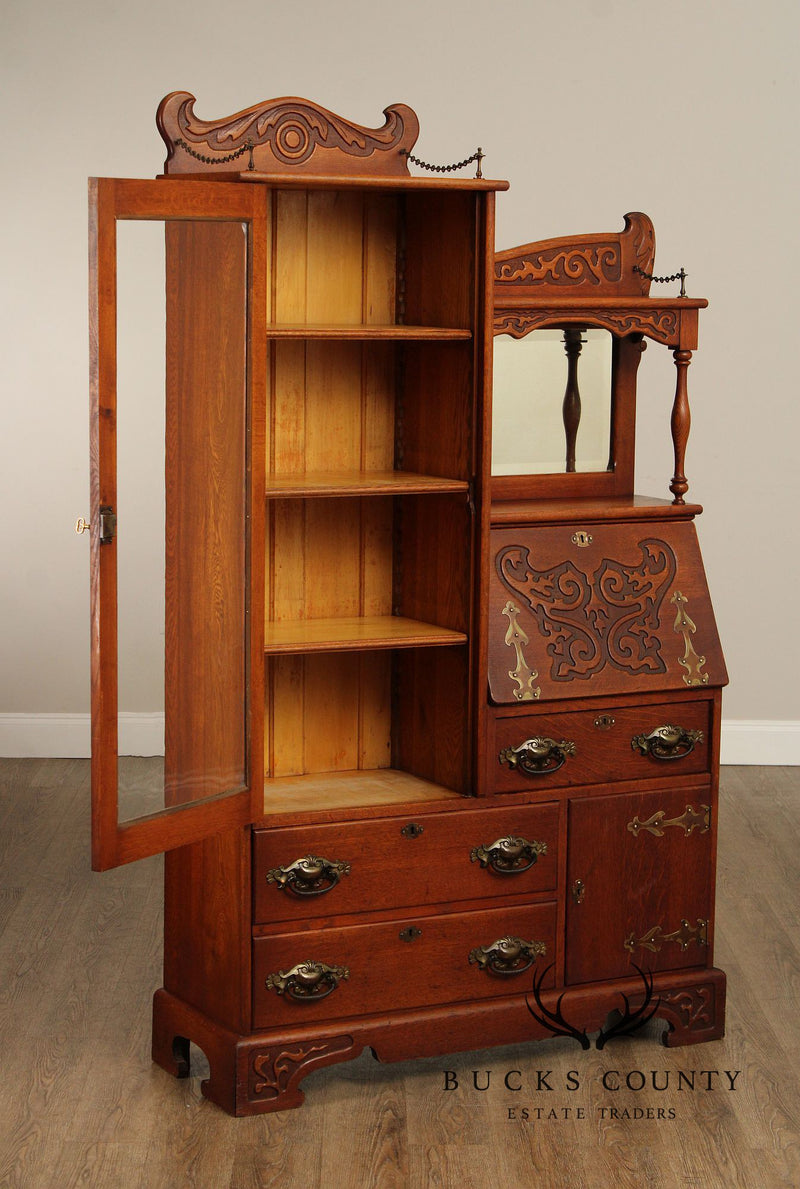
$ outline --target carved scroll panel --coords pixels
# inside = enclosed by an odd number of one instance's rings
[[[703,673],[691,684],[724,685],[726,678],[693,526],[689,523],[641,525],[635,523],[585,526],[566,525],[493,530],[490,623],[490,687],[493,701],[512,705],[520,699],[520,674],[536,672],[536,700],[603,693],[687,688],[686,640],[674,629],[676,600],[692,609],[693,672],[702,664]],[[509,605],[514,607],[513,634],[509,626]]]
[[[533,296],[541,298],[552,294],[562,296],[648,296],[650,283],[643,273],[651,273],[655,254],[655,234],[651,220],[639,211],[625,215],[623,232],[562,237],[539,241],[497,253],[495,269],[496,300],[502,301],[503,293],[509,297]]]

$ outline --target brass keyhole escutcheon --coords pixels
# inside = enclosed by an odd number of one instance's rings
[[[401,836],[408,838],[417,838],[424,832],[424,827],[418,823],[412,822],[401,828]]]
[[[578,879],[573,884],[571,892],[573,900],[575,904],[581,904],[584,898],[586,889],[582,880]]]
[[[600,730],[608,730],[615,725],[615,718],[609,714],[602,714],[594,719],[594,726]]]
[[[400,932],[399,935],[400,940],[406,942],[410,942],[422,936],[422,931],[417,927],[412,925]]]
[[[592,543],[593,539],[591,534],[584,530],[578,530],[571,537],[572,542],[579,547],[587,547]]]

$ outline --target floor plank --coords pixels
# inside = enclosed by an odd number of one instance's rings
[[[687,1189],[769,1189],[800,1184],[800,1093],[795,1070],[800,1066],[800,944],[796,925],[800,908],[800,768],[725,768],[721,801],[716,959],[729,978],[727,1037],[714,1044],[667,1050],[658,1044],[663,1025],[653,1021],[642,1034],[585,1052],[564,1039],[383,1066],[365,1052],[353,1063],[321,1069],[305,1079],[306,1104],[302,1109],[256,1119],[231,1119],[201,1096],[202,1058],[187,1080],[175,1081],[150,1061],[150,996],[161,980],[162,863],[156,858],[100,875],[89,871],[88,764],[82,760],[0,760],[0,1187],[40,1189],[97,1186],[103,1189],[283,1189],[292,1185],[380,1189],[542,1184],[551,1189]],[[677,1074],[703,1070],[740,1071],[733,1089],[676,1089]],[[625,1075],[640,1070],[658,1083],[670,1074],[669,1088],[626,1089]],[[457,1073],[458,1089],[445,1090],[446,1070]],[[605,1089],[603,1076],[622,1088]]]

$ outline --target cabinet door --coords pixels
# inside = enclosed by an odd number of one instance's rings
[[[263,411],[264,225],[257,186],[175,180],[151,182],[93,179],[90,183],[91,274],[90,323],[92,388],[91,445],[92,701],[93,866],[103,869],[199,839],[223,828],[247,823],[261,812],[263,792],[263,647],[260,600],[263,592],[263,468]]]
[[[710,963],[710,919],[713,879],[710,787],[706,786],[588,798],[570,802],[569,814],[566,982],[577,983],[632,975],[634,964],[647,972],[703,966]]]

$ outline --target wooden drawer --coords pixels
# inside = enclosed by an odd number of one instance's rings
[[[690,700],[651,705],[611,705],[600,710],[540,713],[496,718],[490,787],[497,792],[580,785],[613,781],[706,773],[710,770],[711,746],[712,701]],[[671,750],[668,743],[653,742],[647,751],[637,741],[660,727],[676,726],[686,732],[701,732],[701,737],[690,735]],[[526,748],[513,755],[513,750],[536,738],[568,745],[543,756],[541,747]]]
[[[358,821],[345,825],[325,825],[254,831],[254,918],[256,924],[365,912],[555,890],[557,876],[558,804],[550,803],[531,806],[436,813]],[[320,876],[319,887],[284,870],[307,856],[343,866]],[[490,849],[502,839],[521,839],[527,844],[516,857],[508,846]]]
[[[530,991],[535,972],[546,968],[554,959],[556,906],[549,904],[414,918],[260,938],[254,940],[254,1028],[333,1018],[343,1018],[446,1003],[485,999]],[[321,963],[340,972],[339,980],[323,976],[316,988],[329,993],[317,999],[293,997],[291,984],[280,992],[266,984],[282,978],[298,964]],[[537,945],[518,958],[518,968],[509,973],[491,973],[491,958],[474,952],[509,937]],[[543,985],[553,986],[552,972]]]

